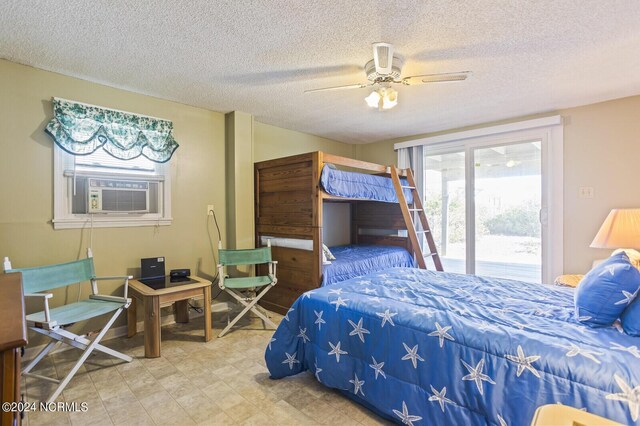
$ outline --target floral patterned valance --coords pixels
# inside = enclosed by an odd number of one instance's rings
[[[53,103],[54,117],[48,124],[45,130],[63,150],[75,155],[86,155],[92,153],[101,147],[114,157],[125,160],[132,159],[142,155],[155,162],[163,163],[168,161],[178,146],[172,135],[173,125],[170,121],[104,108],[61,99],[54,98]]]

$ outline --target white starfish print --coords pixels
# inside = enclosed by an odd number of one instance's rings
[[[425,361],[422,357],[417,354],[418,349],[418,345],[417,344],[412,348],[410,348],[403,342],[404,347],[407,352],[408,353],[401,358],[403,360],[411,360],[414,369],[417,368],[417,361]]]
[[[399,411],[395,409],[393,409],[394,414],[396,414],[400,419],[402,423],[409,426],[413,426],[413,422],[416,421],[422,420],[422,416],[412,415],[408,414],[408,409],[404,400],[402,403],[402,412]]]
[[[332,294],[341,295],[343,290],[342,288],[337,288],[339,289],[330,289],[328,293]]]
[[[393,280],[389,279],[385,279],[380,282],[383,284],[393,284],[396,282]]]
[[[374,369],[375,378],[377,381],[378,375],[382,375],[386,380],[386,376],[382,368],[383,368],[385,363],[383,362],[378,363],[372,355],[372,358],[373,364],[369,364],[370,367]]]
[[[296,337],[302,338],[303,339],[303,343],[306,343],[306,341],[310,341],[310,339],[306,334],[306,332],[307,328],[302,329],[304,328],[299,327],[299,330],[300,332]]]
[[[290,313],[295,310],[294,308],[290,308],[287,313],[283,318],[284,319],[288,321],[290,321],[289,317],[289,313]]]
[[[338,295],[338,299],[334,301],[330,302],[330,304],[334,304],[336,307],[336,312],[337,312],[340,306],[347,306],[346,301],[349,301],[349,299],[343,299],[339,296]]]
[[[362,381],[358,380],[357,374],[354,373],[354,379],[348,381],[354,385],[354,394],[357,395],[359,391],[363,396],[365,396],[362,390],[363,385],[365,382],[363,379]]]
[[[624,298],[615,303],[614,305],[623,305],[621,304],[627,305],[631,303],[636,297],[637,296],[640,289],[638,289],[633,293],[631,293],[627,291],[623,290],[622,291]]]
[[[529,356],[525,356],[522,346],[518,345],[517,350],[517,356],[508,354],[504,356],[505,358],[519,365],[516,373],[517,377],[521,376],[525,369],[529,371],[533,374],[538,378],[542,378],[539,373],[532,365],[532,363],[540,359],[542,357],[538,355]]]
[[[455,341],[455,340],[452,336],[448,334],[448,330],[452,329],[452,326],[447,326],[443,327],[437,322],[435,322],[435,323],[437,330],[434,331],[428,334],[428,336],[437,336],[439,339],[439,344],[440,348],[442,348],[444,344],[444,340],[447,339],[451,341]]]
[[[388,278],[389,276],[388,274],[384,273],[377,275],[378,277],[383,278]]]
[[[407,288],[403,287],[394,287],[390,289],[392,290],[392,291],[405,293],[409,290]]]
[[[435,312],[436,311],[432,308],[424,307],[418,307],[413,309],[412,313],[415,315],[425,315],[429,317],[432,317]]]
[[[363,292],[364,293],[368,295],[371,294],[377,294],[376,290],[368,287],[367,287],[362,290]]]
[[[367,280],[360,280],[353,282],[357,284],[364,285],[371,284],[371,281]]]
[[[269,351],[270,350],[273,348],[271,346],[272,342],[276,341],[276,339],[275,338],[271,338],[268,344]]]
[[[329,355],[334,355],[336,356],[336,360],[339,364],[340,360],[340,356],[348,353],[349,352],[341,350],[340,345],[341,347],[341,343],[342,342],[338,341],[337,345],[334,346],[331,342],[328,342],[332,349],[328,354]]]
[[[323,312],[323,311],[318,312],[314,310],[314,312],[317,318],[314,323],[314,324],[318,324],[318,329],[321,330],[321,325],[326,323],[326,321],[322,318]]]
[[[381,302],[381,298],[377,296],[373,296],[375,297],[368,297],[368,300],[370,300],[374,302],[380,303]]]
[[[550,315],[552,311],[551,309],[547,309],[537,308],[534,312],[535,315],[546,316]]]
[[[309,290],[311,291],[308,291],[304,293],[303,294],[303,300],[304,298],[308,298],[310,299],[313,294],[317,292],[313,290]]]
[[[297,352],[296,352],[292,355],[288,354],[290,353],[285,352],[287,359],[286,359],[281,363],[286,364],[284,363],[289,364],[289,367],[291,371],[293,369],[293,365],[297,363],[301,363],[296,359]]]
[[[383,328],[386,322],[388,322],[393,326],[395,326],[392,317],[398,314],[396,313],[398,312],[390,313],[389,309],[386,309],[385,312],[379,312],[375,314],[383,319],[382,320],[381,328]]]
[[[440,405],[442,412],[445,412],[445,403],[453,403],[453,401],[447,398],[446,397],[446,391],[447,391],[446,387],[442,387],[444,388],[439,392],[431,385],[431,391],[434,394],[427,399],[432,402],[437,401]]]
[[[506,421],[504,419],[499,413],[497,416],[500,426],[508,426]]]
[[[634,346],[624,347],[624,346],[614,342],[611,342],[612,346],[611,349],[615,350],[624,351],[625,351],[637,358],[640,359],[640,352],[637,346],[633,345]]]
[[[462,315],[461,316],[466,314],[469,313],[469,310],[463,308],[457,307],[451,307],[451,310],[458,314],[458,315]]]
[[[363,344],[365,341],[364,334],[370,334],[370,332],[362,326],[363,320],[362,316],[357,324],[352,321],[349,319],[348,321],[354,329],[348,334],[351,336],[358,335],[358,336]]]
[[[596,355],[603,355],[603,353],[581,348],[575,344],[571,342],[570,346],[562,346],[570,351],[566,353],[566,357],[574,357],[580,355],[597,363],[598,364],[602,364],[596,357]]]
[[[465,376],[461,380],[474,381],[481,395],[483,395],[483,381],[486,381],[491,384],[496,384],[490,377],[482,372],[484,365],[484,359],[481,359],[475,368],[468,364],[463,360],[461,360],[466,369],[468,370],[469,374]]]
[[[640,414],[640,385],[633,388],[621,377],[614,373],[614,379],[622,391],[623,392],[606,395],[606,399],[626,402],[629,406],[629,410],[633,421],[637,421]]]
[[[319,375],[320,372],[322,372],[322,369],[318,367],[317,362],[317,357],[314,364],[315,370],[315,376],[318,381],[321,381]]]
[[[616,266],[618,265],[609,265],[604,267],[605,270],[600,273],[599,276],[602,276],[607,274],[608,273],[612,276],[616,275],[615,274]],[[626,265],[629,266],[631,265]],[[627,269],[629,268],[624,268]]]

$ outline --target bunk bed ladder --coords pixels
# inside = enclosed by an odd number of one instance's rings
[[[435,244],[431,230],[429,226],[420,196],[416,188],[415,181],[411,169],[405,169],[408,185],[403,187],[398,169],[393,164],[390,168],[390,172],[407,230],[418,264],[421,269],[427,269],[425,260],[425,256],[431,257],[437,271],[443,271],[442,263]],[[422,251],[418,235],[424,234],[427,242],[429,253],[425,254]],[[404,195],[403,189],[410,189],[413,196],[413,206],[409,206]],[[422,230],[417,230],[413,218],[413,213],[417,213]]]

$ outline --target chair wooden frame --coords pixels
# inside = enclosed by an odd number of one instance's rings
[[[274,329],[278,327],[269,317],[266,311],[262,312],[257,302],[277,283],[276,270],[278,262],[271,259],[271,247],[269,241],[268,246],[269,251],[268,258],[263,262],[240,261],[227,263],[222,261],[223,256],[221,256],[221,261],[218,265],[219,282],[218,283],[220,289],[225,291],[241,304],[244,308],[238,315],[234,317],[220,333],[217,337],[223,337],[244,315],[250,311],[257,315],[263,322],[266,328],[267,324]],[[269,282],[265,283],[257,283],[249,281],[247,285],[243,287],[235,286],[232,288],[225,285],[225,280],[234,280],[226,275],[225,268],[227,266],[264,264],[268,264],[268,274]],[[265,247],[251,250],[225,250],[222,252],[233,253],[239,253],[243,252],[249,255],[265,249]],[[247,297],[238,290],[256,291],[255,296]],[[258,294],[257,287],[264,287]],[[223,250],[219,247],[219,253]],[[261,277],[252,277],[256,279]]]
[[[32,330],[52,339],[21,372],[24,375],[59,384],[52,395],[48,398],[47,403],[55,401],[89,356],[95,351],[99,351],[127,362],[132,362],[132,357],[104,346],[100,342],[118,317],[131,303],[131,299],[127,297],[129,280],[133,276],[114,276],[96,277],[94,273],[92,252],[89,248],[87,259],[61,264],[50,265],[36,268],[12,269],[9,261],[8,268],[5,272],[23,272],[24,297],[37,298],[42,300],[44,310],[27,316],[27,326]],[[82,350],[82,354],[71,369],[62,380],[37,374],[31,372],[42,359],[60,344],[66,344],[72,347]],[[93,306],[103,306],[102,312],[92,315],[85,309],[75,315],[78,322],[83,320],[114,312],[101,330],[92,340],[85,335],[78,335],[64,328],[75,323],[73,310],[90,301]],[[49,306],[49,300],[54,296],[48,290],[83,282],[88,280],[91,284],[91,294],[87,300],[65,305],[52,310]],[[34,271],[38,273],[57,270],[68,267],[73,268],[76,264],[89,269],[88,274],[79,274],[75,276],[71,273],[66,275],[63,284],[46,286],[37,285],[30,276]],[[124,279],[123,297],[99,294],[98,281]],[[67,315],[62,321],[55,320],[61,314]],[[37,292],[31,292],[35,288]]]

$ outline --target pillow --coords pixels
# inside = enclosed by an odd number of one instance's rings
[[[637,297],[638,291],[636,295],[635,301],[630,304],[625,310],[622,315],[621,319],[623,331],[627,334],[636,337],[640,337],[640,297]]]
[[[583,278],[574,294],[575,311],[578,322],[585,324],[591,327],[604,327],[611,326],[633,300],[633,295],[640,287],[640,271],[633,267],[625,253],[621,252],[612,256],[596,266]]]
[[[323,253],[327,260],[332,261],[332,260],[336,260],[335,256],[332,254],[328,247],[324,244],[323,245]]]
[[[322,256],[322,261],[323,265],[330,265],[332,262],[328,260],[327,259],[326,255],[323,249]]]

